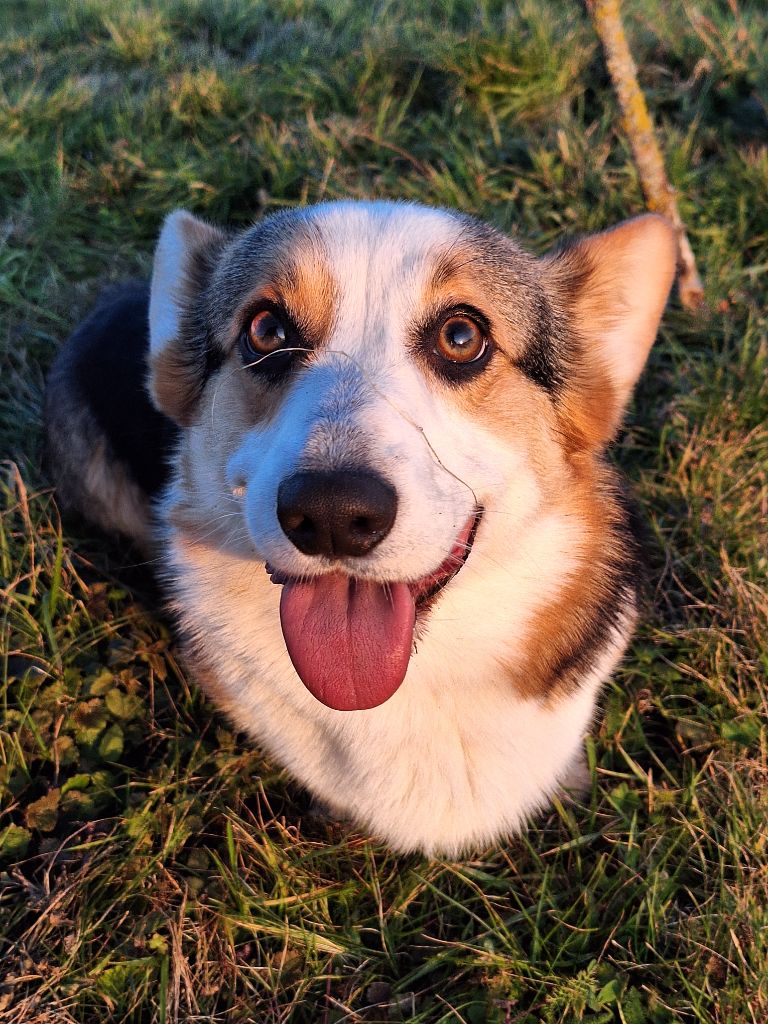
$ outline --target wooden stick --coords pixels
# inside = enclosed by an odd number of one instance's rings
[[[662,156],[643,94],[637,79],[637,70],[628,45],[620,13],[620,0],[586,0],[587,7],[604,50],[608,70],[623,116],[624,130],[629,140],[649,210],[664,214],[676,228],[678,239],[678,288],[682,305],[689,310],[698,309],[703,303],[704,289],[696,267],[695,258],[678,207],[675,191],[667,177]]]

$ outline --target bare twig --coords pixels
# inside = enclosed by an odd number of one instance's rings
[[[607,68],[623,114],[624,129],[629,140],[649,209],[664,215],[674,224],[678,236],[679,294],[682,305],[691,311],[699,308],[703,301],[704,290],[677,203],[676,194],[667,177],[662,156],[643,94],[637,79],[637,70],[628,45],[620,13],[620,0],[586,0],[587,7],[605,52]]]

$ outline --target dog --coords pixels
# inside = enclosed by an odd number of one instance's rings
[[[49,376],[46,400],[48,442],[61,503],[156,554],[192,672],[216,704],[332,812],[401,851],[453,857],[511,835],[585,774],[584,743],[602,686],[626,649],[637,615],[640,560],[635,517],[618,472],[606,457],[658,329],[676,269],[676,235],[667,220],[649,213],[536,257],[492,227],[461,213],[400,202],[339,201],[277,213],[240,232],[224,231],[180,210],[165,219],[156,249],[151,286],[135,283],[111,290],[60,351]]]

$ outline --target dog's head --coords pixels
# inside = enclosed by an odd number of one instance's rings
[[[150,390],[156,406],[183,427],[179,469],[184,498],[176,524],[210,543],[233,545],[262,561],[282,589],[281,620],[286,645],[298,674],[320,701],[339,709],[373,707],[390,697],[405,675],[414,642],[444,588],[458,586],[474,546],[502,561],[544,517],[582,515],[587,533],[601,520],[595,468],[615,432],[654,339],[675,268],[675,234],[665,220],[649,214],[538,259],[490,227],[466,216],[407,204],[338,202],[276,215],[237,235],[228,235],[180,210],[166,220],[157,249],[151,296]]]

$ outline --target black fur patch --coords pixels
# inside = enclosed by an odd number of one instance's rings
[[[133,282],[117,286],[103,294],[94,310],[73,334],[60,354],[57,362],[107,438],[114,454],[125,466],[144,492],[153,497],[167,482],[170,470],[169,462],[178,434],[176,425],[152,406],[146,387],[149,328],[148,324],[149,288],[147,283]]]
[[[536,384],[552,396],[557,395],[563,388],[565,381],[565,374],[552,311],[549,304],[541,295],[533,304],[534,321],[535,325],[531,336],[528,340],[523,357],[515,362],[517,368]]]

